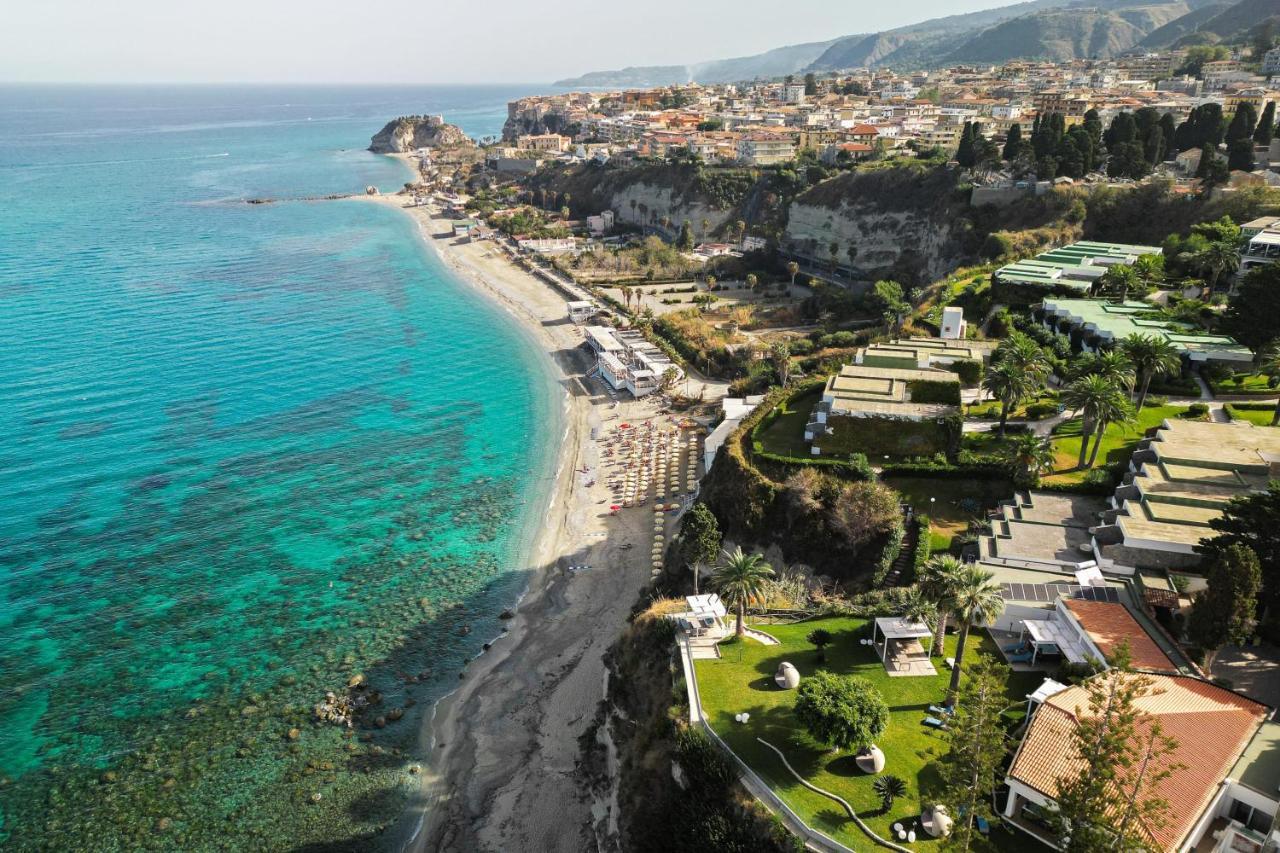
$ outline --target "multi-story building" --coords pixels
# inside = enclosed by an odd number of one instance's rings
[[[746,134],[738,140],[737,147],[738,158],[743,164],[761,166],[770,165],[791,161],[795,155],[795,143],[790,135],[759,131]]]

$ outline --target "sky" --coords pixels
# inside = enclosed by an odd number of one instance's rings
[[[916,0],[912,3],[887,3],[880,0],[560,0],[419,0],[407,3],[354,2],[350,0],[219,0],[210,4],[178,0],[18,0],[6,2],[0,34],[0,82],[203,83],[265,82],[320,83],[542,83],[595,70],[609,70],[632,65],[682,64],[752,54],[780,46],[890,28],[950,14],[1008,5],[1011,0]]]

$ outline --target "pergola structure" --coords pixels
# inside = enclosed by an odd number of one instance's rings
[[[718,595],[714,594],[686,596],[687,612],[682,615],[690,624],[695,633],[700,633],[712,631],[718,634],[722,633],[726,630],[722,620],[727,615],[727,609]]]
[[[902,617],[879,617],[874,620],[871,642],[885,667],[892,674],[917,674],[926,675],[935,673],[928,661],[929,651],[920,641],[926,638],[932,641],[933,631],[925,622],[909,620]],[[893,643],[892,656],[890,647]]]
[[[1059,653],[1070,662],[1083,663],[1087,661],[1088,655],[1076,632],[1066,625],[1056,619],[1036,620],[1024,620],[1020,640],[1029,641],[1033,651],[1030,662],[1033,666],[1040,653]]]

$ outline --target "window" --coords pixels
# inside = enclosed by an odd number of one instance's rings
[[[1233,820],[1258,833],[1266,834],[1271,828],[1273,816],[1270,812],[1255,808],[1239,800],[1233,800],[1229,816]]]

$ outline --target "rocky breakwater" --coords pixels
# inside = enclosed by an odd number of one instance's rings
[[[389,122],[373,136],[368,150],[383,154],[406,153],[423,148],[453,150],[475,148],[473,141],[458,127],[445,123],[441,115],[419,115],[415,116],[401,116]]]

